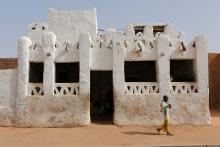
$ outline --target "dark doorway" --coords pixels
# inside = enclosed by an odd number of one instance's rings
[[[91,71],[90,74],[90,105],[91,121],[94,122],[107,123],[105,122],[112,123],[113,121],[113,86],[112,71]]]

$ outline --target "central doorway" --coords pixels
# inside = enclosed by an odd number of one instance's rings
[[[96,71],[92,70],[94,71],[90,71],[90,105],[91,121],[97,123],[97,122],[104,123],[112,123],[113,121],[113,84],[112,71]]]

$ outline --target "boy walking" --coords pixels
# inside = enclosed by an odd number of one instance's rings
[[[165,133],[166,131],[167,135],[174,135],[170,133],[169,130],[169,109],[172,107],[171,104],[168,104],[168,96],[164,95],[166,96],[163,96],[163,98],[162,102],[160,106],[161,106],[161,111],[163,114],[164,121],[160,128],[157,128],[158,135],[159,133],[160,135],[160,131],[163,129]]]

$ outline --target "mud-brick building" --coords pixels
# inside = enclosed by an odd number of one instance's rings
[[[202,36],[198,36],[190,43],[187,46],[184,41],[184,34],[181,32],[175,32],[171,23],[153,24],[129,24],[122,30],[109,29],[107,30],[99,30],[97,24],[96,9],[84,11],[60,11],[53,9],[49,9],[48,14],[48,22],[44,23],[31,23],[25,35],[19,38],[18,43],[18,47],[17,68],[13,69],[0,71],[0,105],[0,125],[5,126],[34,127],[63,127],[82,126],[87,125],[94,121],[105,119],[117,125],[156,125],[161,123],[162,117],[159,106],[163,95],[168,95],[173,106],[171,113],[171,122],[174,124],[192,124],[203,125],[210,124],[208,70],[207,40]]]

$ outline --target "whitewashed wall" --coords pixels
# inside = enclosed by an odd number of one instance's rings
[[[17,82],[16,84],[17,78],[17,69],[9,69],[5,70],[0,70],[0,90],[1,88],[0,97],[0,126],[9,126],[13,125],[14,119],[15,121],[14,115],[14,111],[16,98],[17,92],[16,94],[17,88]]]
[[[113,55],[112,57],[113,51],[112,49],[104,48],[91,48],[91,52],[90,67],[91,70],[112,70],[112,63],[113,61],[112,62]]]
[[[156,125],[162,122],[162,115],[160,111],[160,104],[163,96],[167,94],[170,98],[170,102],[173,106],[170,113],[171,117],[171,124],[187,124],[206,125],[211,123],[208,98],[209,100],[208,91],[208,65],[207,40],[202,36],[196,37],[192,42],[187,45],[184,43],[183,34],[181,33],[175,33],[171,24],[165,24],[165,29],[163,33],[157,33],[154,37],[152,30],[152,26],[146,25],[143,33],[135,33],[131,24],[127,26],[124,33],[118,32],[114,34],[113,61],[114,109],[115,107],[114,116],[114,123],[118,125]],[[151,60],[156,60],[157,76],[158,81],[153,83],[151,82],[133,82],[129,83],[124,81],[124,61],[140,61],[140,60],[144,61]],[[179,59],[184,60],[193,59],[196,78],[196,82],[170,82],[170,59]],[[151,90],[154,85],[158,90]],[[175,89],[172,89],[174,85]]]
[[[3,125],[12,125],[11,122],[15,119],[15,125],[21,127],[68,127],[86,125],[90,123],[90,70],[113,70],[114,108],[114,123],[120,125],[134,124],[137,125],[152,125],[159,124],[162,120],[162,116],[159,110],[159,104],[163,95],[169,95],[173,108],[171,111],[171,119],[173,124],[210,124],[210,114],[208,104],[208,82],[207,43],[204,37],[201,36],[196,38],[188,45],[184,44],[185,48],[180,44],[184,42],[184,34],[175,32],[172,25],[169,23],[165,24],[165,29],[163,33],[153,34],[153,25],[146,25],[143,32],[135,33],[133,25],[129,24],[123,31],[108,30],[102,34],[97,33],[97,18],[95,9],[84,11],[60,11],[53,9],[48,9],[48,23],[33,23],[29,25],[26,36],[20,38],[18,45],[18,76],[16,76],[16,70],[8,70],[0,71],[0,79],[2,83],[8,83],[2,87],[4,92],[0,94],[0,123]],[[58,95],[54,94],[57,84],[54,80],[55,76],[54,62],[80,62],[80,82],[70,86],[78,90],[75,95],[65,96],[61,93]],[[157,82],[147,83],[126,83],[124,72],[124,61],[141,61],[144,60],[155,60],[157,65]],[[193,83],[170,83],[169,67],[170,59],[194,59],[197,81]],[[28,81],[29,77],[29,61],[44,63],[44,81],[41,85],[41,90],[43,89],[45,95],[40,95],[30,96],[28,91],[31,87]],[[183,86],[198,88],[198,93],[191,88],[192,93],[185,93]],[[176,84],[183,93],[177,94],[175,90],[169,88]],[[136,87],[142,88],[146,86],[151,90],[145,90],[144,94],[137,90]],[[16,100],[16,119],[14,116],[13,109]],[[68,84],[61,84],[62,89],[67,89]],[[133,91],[126,89],[127,85],[133,87]],[[11,93],[10,88],[18,93]],[[15,85],[17,77],[18,86]],[[157,88],[152,90],[153,86]]]
[[[86,11],[72,12],[58,11],[54,9],[49,9],[48,23],[50,27],[48,28],[47,23],[31,23],[25,36],[20,38],[18,45],[18,85],[16,107],[16,118],[15,125],[22,127],[69,127],[90,124],[90,101],[89,103],[90,80],[89,76],[90,70],[89,66],[90,62],[90,49],[92,41],[96,36],[97,29],[96,14],[95,9]],[[59,84],[55,83],[55,71],[54,62],[79,62],[80,59],[80,83]],[[28,82],[29,76],[29,62],[43,62],[44,64],[43,83],[32,84]],[[69,95],[64,95],[55,87],[60,86],[64,89],[68,90],[67,86],[71,86],[71,90],[77,90],[75,94]],[[40,88],[41,92],[34,92],[34,95],[30,96],[30,90],[35,90],[36,88]],[[56,89],[57,94],[53,93]],[[80,85],[80,91],[78,90]]]
[[[61,44],[66,41],[68,41],[72,44],[75,44],[79,39],[80,34],[83,33],[90,33],[91,37],[91,38],[95,38],[97,33],[97,25],[96,8],[84,11],[59,11],[55,9],[49,8],[48,11],[48,22],[49,30],[55,33],[57,37],[58,42]]]

